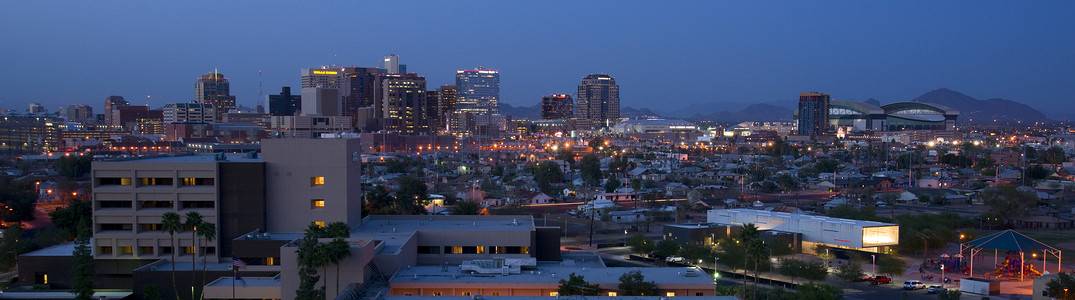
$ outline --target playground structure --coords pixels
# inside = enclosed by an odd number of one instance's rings
[[[1025,264],[1020,260],[1021,253],[1016,251],[1009,251],[1003,263],[997,266],[997,269],[986,273],[985,276],[994,279],[1006,278],[1007,279],[1013,279],[1017,277],[1021,278],[1026,277],[1037,277],[1042,275],[1042,273],[1034,269],[1032,264],[1030,265]],[[1022,273],[1018,270],[1022,267]]]
[[[960,245],[960,256],[969,252],[970,263],[969,276],[974,277],[974,259],[983,249],[994,249],[994,263],[998,268],[984,274],[985,278],[993,275],[994,279],[1004,277],[1015,280],[1016,274],[1021,282],[1027,276],[1040,276],[1042,272],[1035,270],[1032,265],[1026,264],[1026,252],[1031,252],[1034,258],[1038,252],[1042,252],[1042,270],[1046,269],[1050,255],[1056,258],[1056,269],[1059,274],[1061,270],[1062,251],[1058,249],[1040,242],[1010,229],[964,243]],[[1004,264],[999,264],[999,250],[1008,250]]]

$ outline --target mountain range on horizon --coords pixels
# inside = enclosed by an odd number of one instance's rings
[[[997,98],[979,99],[945,88],[940,88],[928,92],[910,101],[938,104],[960,111],[959,124],[975,124],[1033,122],[1067,119],[1065,112],[1051,111],[1048,116],[1043,112],[1028,105],[1012,100]],[[675,110],[659,110],[652,108],[636,108],[627,106],[621,107],[621,116],[628,118],[651,117],[677,118],[692,121],[712,121],[726,123],[736,123],[746,121],[792,121],[794,112],[797,106],[797,101],[783,101],[758,103],[732,102],[695,103]],[[524,119],[540,119],[540,105],[515,107],[501,103],[502,114],[509,115]],[[862,102],[878,106],[886,104],[872,97]]]

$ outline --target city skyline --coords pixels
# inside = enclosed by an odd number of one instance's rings
[[[586,74],[605,73],[616,77],[625,88],[622,106],[672,109],[696,103],[735,102],[794,102],[796,92],[823,91],[840,100],[879,99],[883,102],[908,101],[924,92],[945,86],[978,98],[996,97],[1021,101],[1041,110],[1065,109],[1067,83],[1075,81],[1075,58],[1065,54],[1075,49],[1074,20],[1065,17],[1075,4],[1068,2],[958,2],[902,4],[824,3],[785,3],[766,5],[723,3],[638,4],[613,6],[586,2],[566,11],[551,5],[523,4],[492,6],[479,3],[337,3],[251,6],[238,3],[218,4],[216,9],[203,13],[197,5],[152,3],[124,6],[8,2],[0,14],[0,26],[13,29],[7,39],[20,46],[0,50],[6,72],[0,76],[0,86],[11,92],[0,97],[0,108],[24,110],[29,102],[42,103],[50,112],[71,104],[88,104],[100,109],[102,97],[121,95],[137,106],[190,101],[190,81],[215,69],[228,76],[239,105],[256,106],[261,72],[261,95],[273,93],[283,86],[300,87],[299,69],[327,65],[376,67],[382,58],[393,53],[414,72],[427,78],[431,87],[452,83],[454,71],[480,65],[503,72],[501,102],[515,106],[536,106],[543,95],[570,92]],[[356,21],[342,38],[329,31],[311,30],[347,11],[408,11],[424,17],[422,22],[387,22],[389,17],[376,15]],[[317,15],[318,22],[273,22],[271,17],[292,15]],[[49,88],[60,68],[72,79],[68,89]],[[156,76],[131,75],[151,70]],[[647,23],[628,16],[647,16]],[[604,30],[585,30],[597,23]],[[466,38],[450,33],[471,32]],[[665,70],[653,77],[654,68]]]

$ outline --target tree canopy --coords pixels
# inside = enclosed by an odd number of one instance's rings
[[[587,296],[597,296],[600,291],[600,287],[596,284],[591,284],[585,281],[584,276],[571,273],[568,280],[562,279],[559,280],[558,294],[562,296],[578,295]]]
[[[619,279],[620,282],[617,287],[619,291],[619,296],[656,296],[658,293],[657,285],[652,281],[645,281],[641,271],[634,270],[623,274]]]

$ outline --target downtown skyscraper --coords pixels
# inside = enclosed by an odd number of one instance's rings
[[[800,135],[817,136],[825,134],[828,130],[828,123],[829,103],[831,99],[831,95],[815,92],[800,93],[797,121],[798,121],[797,133]]]
[[[236,109],[236,97],[230,94],[230,84],[227,78],[217,71],[203,75],[195,82],[195,102],[202,104],[209,104],[214,106],[216,110],[216,120],[222,119],[222,114],[230,111]]]
[[[614,78],[606,74],[591,74],[583,79],[581,84],[578,87],[578,93],[576,115],[579,123],[578,128],[607,128],[620,120],[620,107],[619,88]]]
[[[500,93],[499,72],[496,70],[487,70],[479,67],[475,70],[458,70],[456,76],[457,97],[456,106],[457,113],[471,113],[480,115],[499,114],[499,103]]]

